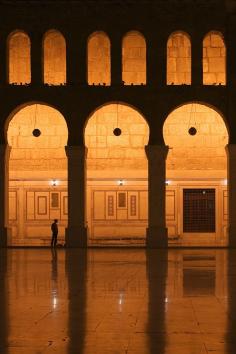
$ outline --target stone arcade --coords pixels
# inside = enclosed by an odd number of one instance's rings
[[[0,146],[0,245],[49,245],[51,219],[58,218],[60,227],[60,241],[71,247],[86,247],[90,245],[146,245],[151,248],[173,246],[236,246],[236,30],[236,7],[234,1],[184,1],[184,8],[181,1],[97,1],[39,1],[1,1],[0,6],[0,89],[2,100],[0,106],[1,141]]]

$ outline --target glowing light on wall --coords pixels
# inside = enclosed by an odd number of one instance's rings
[[[54,186],[55,187],[59,185],[59,181],[55,179],[54,179],[50,181],[51,186]]]

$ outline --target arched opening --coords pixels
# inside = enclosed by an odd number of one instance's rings
[[[141,114],[133,108],[124,104],[118,103],[111,103],[103,106],[95,111],[89,119],[85,129],[85,143],[88,149],[87,164],[87,218],[89,230],[89,244],[144,244],[147,224],[147,162],[144,147],[148,142],[149,132],[149,128],[147,123]]]
[[[123,39],[122,48],[122,79],[125,85],[133,85],[131,84],[137,85],[146,84],[146,42],[144,36],[140,33],[136,31],[131,31],[126,34]]]
[[[54,30],[50,30],[45,34],[43,42],[43,48],[44,58],[43,62],[44,70],[44,83],[55,85],[66,84],[66,43],[65,39],[62,34],[58,31]]]
[[[167,167],[166,218],[168,229],[169,237],[175,239],[175,242],[186,245],[223,245],[227,243],[227,165],[227,161],[225,147],[228,142],[228,136],[227,129],[221,115],[214,109],[204,104],[194,103],[188,103],[174,110],[168,117],[165,122],[163,130],[165,142],[169,147],[169,151],[167,159]]]
[[[31,49],[30,38],[25,32],[21,31],[16,31],[9,35],[8,42],[8,82],[11,84],[18,84],[16,85],[25,84],[29,84],[31,81],[31,60],[30,56]]]
[[[111,81],[110,56],[110,41],[107,35],[103,32],[97,32],[92,34],[89,38],[88,43],[87,53],[88,57],[87,56],[88,64],[88,85],[110,85]]]
[[[170,35],[167,44],[167,86],[172,84],[176,85],[180,85],[184,84],[189,85],[191,84],[191,44],[189,36],[183,32],[175,32]]]
[[[219,32],[210,31],[204,38],[203,43],[203,85],[226,85],[226,50],[224,40],[222,34]]]
[[[65,151],[65,146],[67,143],[67,126],[64,118],[59,111],[45,104],[31,103],[19,109],[12,117],[8,125],[7,136],[8,143],[11,148],[9,163],[9,225],[12,230],[12,234],[11,245],[49,245],[51,232],[50,226],[53,219],[59,219],[59,243],[64,243],[64,235],[67,224],[67,161]]]

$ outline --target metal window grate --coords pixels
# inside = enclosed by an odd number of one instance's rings
[[[210,233],[215,232],[215,189],[183,189],[183,232],[191,232]]]

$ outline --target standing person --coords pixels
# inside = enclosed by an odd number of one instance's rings
[[[51,225],[52,236],[51,241],[51,247],[56,247],[57,243],[58,229],[58,224],[57,226],[58,220],[56,219],[54,219],[54,221]]]

